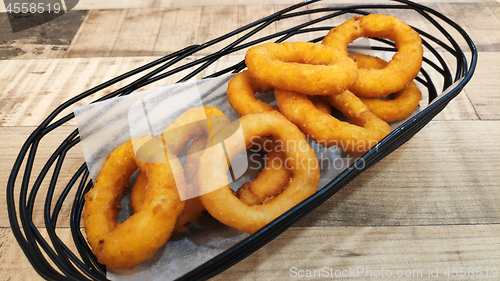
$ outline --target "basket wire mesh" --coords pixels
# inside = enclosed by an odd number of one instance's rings
[[[130,71],[84,92],[65,102],[55,109],[31,134],[22,147],[12,169],[7,186],[7,203],[11,228],[22,250],[39,275],[48,280],[106,280],[106,268],[97,262],[81,231],[81,218],[84,202],[84,196],[93,186],[85,162],[80,167],[66,183],[60,181],[61,168],[68,153],[81,140],[76,129],[67,136],[47,160],[40,171],[32,171],[40,142],[43,138],[75,117],[72,113],[61,117],[63,110],[73,106],[82,99],[91,96],[123,80],[138,74],[145,74],[132,82],[96,100],[100,101],[129,94],[142,87],[188,69],[194,68],[178,82],[193,78],[222,57],[266,41],[283,42],[298,34],[325,33],[335,26],[317,26],[321,22],[344,15],[367,15],[372,10],[382,11],[387,9],[410,10],[419,14],[433,26],[447,40],[442,40],[416,26],[412,27],[420,33],[426,54],[431,53],[435,60],[424,56],[422,69],[416,81],[427,89],[429,104],[426,108],[399,127],[351,166],[334,179],[324,188],[263,228],[226,251],[181,277],[182,280],[206,279],[223,271],[263,246],[290,226],[332,196],[360,173],[403,144],[422,128],[458,94],[471,78],[477,63],[477,51],[471,39],[462,28],[442,14],[430,8],[405,0],[398,0],[390,4],[371,4],[316,8],[297,10],[318,0],[303,2],[280,11],[203,44],[190,46]],[[253,35],[277,21],[313,14],[326,14],[288,29],[249,41]],[[74,252],[61,239],[56,232],[59,215],[64,204],[71,205],[70,222],[71,236],[78,252]],[[51,177],[44,203],[44,223],[43,227],[34,224],[33,215],[35,202],[42,184],[46,177]],[[218,51],[178,66],[183,60],[209,47],[229,39],[234,41]],[[379,45],[372,46],[373,51],[396,52],[394,43],[388,40],[371,38]],[[429,67],[438,72],[443,78],[441,92],[447,89],[446,94],[436,99],[439,93],[428,72]],[[208,76],[215,77],[231,72],[237,73],[246,67],[242,61]],[[452,30],[467,44],[470,60],[448,30]],[[451,73],[450,67],[440,53],[447,52],[455,59],[455,75]],[[47,234],[48,240],[41,234],[44,227]],[[364,169],[355,168],[363,161]],[[309,41],[320,42],[322,36]],[[74,198],[68,197],[72,190],[75,194]],[[59,196],[54,198],[57,189]],[[19,183],[16,187],[16,178]]]

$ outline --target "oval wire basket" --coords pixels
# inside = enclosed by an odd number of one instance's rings
[[[60,105],[36,128],[23,145],[12,169],[7,186],[7,201],[9,217],[12,230],[25,255],[38,273],[47,280],[106,280],[106,268],[97,262],[81,231],[81,218],[84,202],[84,196],[93,186],[85,162],[65,184],[59,178],[66,154],[80,142],[77,128],[68,135],[46,161],[42,169],[34,173],[33,166],[40,140],[75,117],[73,113],[61,117],[63,110],[73,106],[79,101],[107,88],[120,81],[140,73],[145,73],[142,77],[96,100],[100,101],[129,94],[144,86],[190,68],[195,68],[178,81],[185,81],[195,76],[222,57],[266,41],[282,42],[298,34],[313,34],[318,31],[325,35],[333,26],[320,26],[324,21],[341,16],[366,15],[372,11],[383,12],[389,9],[411,11],[418,14],[430,24],[443,40],[413,25],[421,35],[425,51],[422,68],[416,80],[427,92],[429,105],[402,124],[372,149],[332,180],[322,189],[258,231],[227,250],[182,276],[178,280],[190,280],[207,279],[225,270],[263,246],[336,193],[359,174],[406,142],[421,129],[449,103],[459,93],[472,77],[477,61],[477,51],[471,39],[461,27],[440,13],[430,8],[406,0],[397,0],[398,3],[316,8],[298,11],[299,8],[318,1],[304,1],[203,44],[190,46],[123,74],[76,96]],[[71,206],[70,225],[72,238],[78,252],[73,252],[55,233],[59,215],[64,204]],[[273,23],[307,15],[317,15],[317,18],[261,38],[249,40],[251,36]],[[34,205],[42,183],[49,173],[50,181],[44,203],[44,224],[41,228],[33,222]],[[218,51],[206,56],[178,65],[183,60],[208,47],[229,39],[233,41]],[[373,51],[396,52],[393,41],[371,38]],[[207,76],[216,77],[226,73],[237,73],[246,67],[243,61]],[[442,77],[440,95],[428,72],[432,68]],[[466,43],[470,56],[469,61],[456,39]],[[311,38],[310,42],[320,42],[323,37]],[[42,236],[43,228],[47,231],[48,240]],[[448,65],[445,60],[454,58],[453,64]],[[20,184],[16,187],[16,180],[21,172]],[[76,194],[73,198],[67,198],[71,191]],[[444,53],[451,55],[446,59],[442,57]],[[358,168],[362,162],[364,168]],[[58,197],[54,197],[57,190]]]

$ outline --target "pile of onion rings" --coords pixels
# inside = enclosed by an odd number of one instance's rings
[[[235,75],[228,84],[227,94],[228,102],[241,117],[233,123],[216,107],[193,108],[182,114],[166,128],[161,137],[146,136],[130,140],[117,148],[108,156],[100,171],[94,188],[87,193],[83,216],[88,241],[99,262],[111,268],[131,268],[151,257],[175,232],[183,232],[206,210],[216,219],[232,228],[252,234],[317,191],[320,177],[319,167],[314,151],[306,140],[309,138],[326,147],[337,146],[348,152],[365,153],[392,131],[388,123],[405,119],[415,111],[422,96],[413,80],[421,67],[423,50],[420,36],[410,26],[395,17],[371,14],[363,17],[354,17],[330,31],[321,44],[299,42],[291,43],[266,43],[249,49],[245,58],[248,69]],[[244,184],[235,192],[230,189],[227,171],[232,159],[240,152],[253,146],[265,155],[265,166],[255,179]],[[386,38],[395,42],[397,52],[389,62],[370,56],[355,54],[348,55],[348,45],[360,37]],[[129,177],[139,168],[131,194],[131,204],[135,213],[122,223],[116,223],[120,198],[128,184]],[[257,99],[254,94],[274,91],[278,109]],[[344,122],[332,116],[332,107],[341,112],[351,122]],[[183,169],[176,156],[189,145]],[[243,133],[244,139],[235,142],[233,135],[238,129]],[[200,195],[181,201],[190,190]]]
[[[372,14],[360,17],[354,17],[333,29],[326,35],[321,44],[296,42],[292,43],[266,43],[249,49],[245,58],[248,70],[234,76],[228,87],[228,101],[241,116],[251,113],[274,110],[271,106],[258,100],[254,96],[255,92],[274,90],[277,105],[281,113],[300,128],[309,138],[326,147],[337,146],[348,152],[355,153],[365,153],[391,132],[388,122],[403,120],[413,113],[418,106],[422,96],[413,80],[419,72],[422,63],[423,53],[422,41],[418,33],[405,23],[394,16]],[[359,37],[373,37],[393,40],[398,51],[389,62],[373,57],[358,55],[348,55],[348,45]],[[323,105],[325,101],[345,115],[350,122],[343,122],[332,116],[329,108]],[[393,100],[378,99],[388,97],[392,93]],[[352,61],[356,66],[353,70]]]
[[[86,195],[85,208],[83,214],[87,239],[99,262],[113,268],[132,268],[151,257],[170,237],[173,231],[180,232],[187,230],[188,225],[198,217],[204,209],[198,197],[184,201],[180,200],[179,191],[193,189],[197,189],[197,174],[199,153],[194,153],[201,148],[205,148],[213,133],[229,123],[229,119],[217,108],[213,107],[193,108],[185,112],[166,128],[161,138],[147,136],[131,140],[115,149],[106,159],[97,178],[95,185]],[[120,207],[119,201],[129,182],[129,178],[137,169],[141,169],[137,176],[131,195],[131,203],[135,213],[124,222],[119,224],[116,221]],[[195,140],[189,149],[184,171],[176,155],[193,139]],[[208,122],[200,122],[206,115]],[[168,153],[165,161],[165,149]]]

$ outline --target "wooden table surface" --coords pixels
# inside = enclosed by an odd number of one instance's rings
[[[500,148],[498,141],[500,134],[500,5],[497,1],[426,1],[421,2],[440,11],[458,23],[470,34],[479,51],[479,62],[474,76],[463,92],[440,114],[406,144],[366,171],[338,193],[277,238],[236,265],[217,276],[213,280],[287,280],[304,270],[332,269],[349,275],[346,279],[365,279],[365,273],[355,277],[349,270],[372,270],[374,275],[391,270],[395,276],[397,272],[421,271],[424,277],[411,277],[404,280],[429,280],[429,270],[439,269],[439,277],[431,280],[500,280],[492,276],[492,267],[500,268]],[[48,24],[12,34],[5,12],[0,15],[0,186],[5,187],[16,156],[27,137],[42,120],[61,103],[71,97],[120,74],[184,47],[205,42],[292,4],[292,0],[257,1],[227,0],[197,1],[112,1],[82,0],[73,11]],[[41,279],[30,265],[13,236],[8,219],[4,190],[0,195],[0,280],[37,280]],[[71,122],[57,130],[43,142],[39,150],[40,160],[35,165],[35,171],[39,171],[44,159],[58,144],[63,136],[75,128],[75,123]],[[67,178],[84,161],[81,152],[75,148],[68,165],[64,167],[62,177]],[[68,225],[70,208],[66,206],[62,210],[58,233],[64,241],[69,241],[70,229],[62,226]],[[453,267],[473,268],[475,273],[462,278],[443,275],[448,268],[450,275]],[[244,52],[230,56],[207,71],[214,71],[242,59]],[[42,203],[35,210],[33,220],[38,224],[43,223]],[[416,26],[424,22],[400,12],[400,16]],[[152,86],[166,85],[176,81],[177,75]],[[313,6],[337,5],[336,1],[325,1]],[[279,30],[287,27],[277,23],[273,28]],[[199,55],[213,52],[213,47]],[[483,275],[478,278],[478,266]],[[486,278],[486,267],[490,272]]]

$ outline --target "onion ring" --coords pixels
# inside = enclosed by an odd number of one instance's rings
[[[264,84],[277,88],[294,91],[309,95],[330,95],[339,94],[352,85],[358,79],[358,70],[355,64],[347,55],[332,48],[320,44],[300,42],[286,43],[267,43],[250,48],[247,53],[245,59],[248,69],[255,79]]]
[[[221,127],[229,123],[229,119],[225,118],[220,118],[214,119],[210,117],[216,116],[225,117],[225,114],[215,107],[204,107],[203,110],[200,108],[193,108],[188,110],[180,116],[165,129],[164,138],[167,145],[170,149],[170,153],[177,154],[190,142],[192,138],[195,138],[188,149],[184,167],[184,172],[188,190],[198,190],[196,178],[198,169],[198,163],[201,152],[207,145],[207,141],[211,140],[208,136],[221,129]],[[183,211],[178,217],[175,225],[174,232],[184,232],[188,230],[190,222],[195,221],[205,209],[198,197],[195,197],[187,200]],[[147,181],[141,171],[137,175],[135,186],[133,186],[131,196],[131,202],[135,213],[141,210],[145,190],[147,187]],[[195,121],[205,118],[205,115],[208,119],[208,127],[204,121],[200,122]],[[175,135],[176,137],[167,138],[166,136]],[[182,127],[180,131],[174,129]]]
[[[196,188],[196,176],[198,167],[198,163],[200,154],[195,152],[203,150],[206,147],[207,139],[204,135],[195,140],[188,149],[184,167],[184,172],[188,188],[189,189]],[[187,200],[184,208],[182,212],[178,217],[173,231],[178,233],[187,231],[190,223],[195,221],[202,213],[205,209],[198,197],[195,197]],[[134,212],[139,212],[143,205],[148,182],[145,172],[139,171],[136,177],[136,181],[132,189],[130,197],[131,202]]]
[[[235,74],[228,84],[227,93],[228,102],[239,115],[243,116],[254,113],[260,113],[268,111],[277,110],[270,105],[261,101],[255,97],[255,93],[265,93],[271,91],[272,87],[267,86],[254,79],[248,70],[243,71],[243,72]],[[315,106],[323,112],[331,114],[332,109],[329,103],[319,96],[308,96]]]
[[[362,153],[367,151],[377,143],[391,131],[389,125],[369,111],[367,107],[353,94],[347,90],[339,95],[323,96],[334,107],[341,111],[353,124],[341,121],[330,115],[324,113],[320,111],[309,101],[305,95],[290,91],[275,89],[276,102],[281,111],[290,121],[298,126],[309,137],[324,146],[328,147],[336,145],[346,151],[354,153]]]
[[[248,70],[235,74],[228,84],[227,93],[228,102],[240,116],[244,116],[248,114],[265,112],[275,110],[272,106],[259,100],[254,95],[258,92],[263,93],[271,91],[272,87],[267,86],[259,82],[253,78]]]
[[[284,153],[281,151],[276,150],[275,142],[271,139],[264,138],[260,138],[258,142],[259,150],[264,150],[266,152],[264,168],[262,170],[254,180],[245,183],[237,190],[236,195],[241,201],[249,206],[265,204],[265,202],[282,193],[282,191],[286,188],[291,176],[291,173],[285,165],[286,159]],[[272,142],[270,150],[265,149],[267,140],[268,141]]]
[[[419,34],[408,25],[394,16],[374,14],[370,14],[362,17],[354,17],[331,30],[323,40],[322,44],[329,46],[341,51],[346,57],[348,53],[347,46],[359,37],[368,37],[385,38],[394,41],[398,50],[386,67],[382,69],[359,69],[359,80],[348,89],[360,97],[383,97],[403,89],[416,77],[421,67],[423,54],[422,42]]]
[[[94,187],[85,195],[85,208],[83,214],[87,239],[99,262],[111,268],[132,268],[151,257],[170,237],[177,218],[184,208],[185,203],[180,201],[177,188],[184,188],[183,170],[178,159],[171,159],[165,163],[145,163],[137,160],[131,140],[116,149],[109,155],[102,166]],[[119,202],[124,190],[128,184],[129,178],[139,166],[147,175],[149,187],[144,197],[144,205],[141,211],[134,214],[122,223],[117,223],[116,219],[120,208]],[[144,137],[135,140],[144,143],[148,138]],[[153,138],[158,143],[163,146],[160,138]]]
[[[326,114],[332,114],[332,107],[323,97],[319,96],[307,96],[307,97],[318,110]]]
[[[290,172],[284,164],[285,159],[283,153],[275,151],[275,142],[270,138],[259,138],[253,143],[258,147],[257,151],[264,151],[267,153],[265,159],[265,166],[255,179],[244,184],[239,188],[236,194],[241,201],[250,206],[259,205],[272,198],[280,194],[286,187],[290,178]],[[228,101],[235,110],[241,116],[255,113],[259,113],[277,110],[270,105],[259,100],[255,96],[255,92],[267,92],[272,90],[272,88],[264,85],[253,78],[248,70],[236,74],[229,82],[227,92]],[[272,164],[277,162],[281,164],[277,166]],[[270,148],[266,148],[268,143],[270,143]],[[326,103],[325,101],[320,98],[319,99]],[[325,108],[323,104],[322,108]]]
[[[248,206],[237,198],[229,187],[227,175],[227,166],[222,149],[205,150],[200,159],[200,166],[198,174],[198,182],[203,194],[200,198],[203,204],[210,214],[221,222],[235,229],[249,233],[253,233],[309,196],[316,192],[319,181],[319,166],[314,152],[307,142],[305,137],[298,128],[277,112],[272,111],[264,113],[250,114],[242,117],[236,122],[218,132],[215,137],[226,140],[225,145],[229,158],[232,159],[248,146],[252,145],[251,139],[257,136],[265,136],[272,135],[274,139],[281,139],[284,143],[287,163],[291,168],[292,177],[286,189],[278,196],[270,200],[263,205]],[[230,138],[236,130],[240,125],[245,139],[245,143],[234,141]]]
[[[403,120],[412,114],[418,106],[420,101],[422,98],[422,94],[415,83],[412,82],[402,90],[392,94],[393,99],[389,100],[383,100],[376,98],[360,98],[363,103],[367,106],[370,111],[383,120],[387,122],[393,122]],[[355,60],[359,69],[380,69],[386,66],[388,63],[380,58],[359,54],[353,54],[349,56]]]

